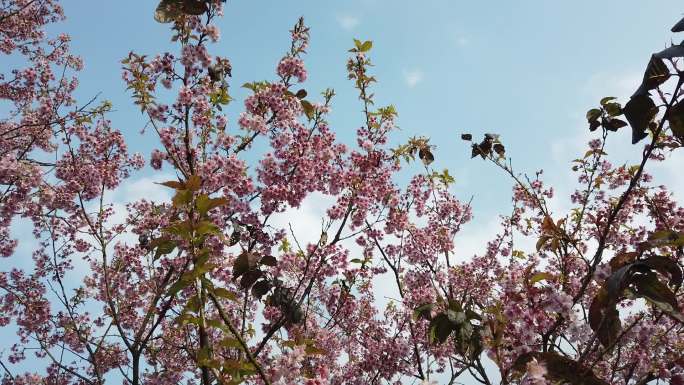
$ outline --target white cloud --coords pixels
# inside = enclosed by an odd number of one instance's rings
[[[335,197],[316,192],[304,199],[298,208],[289,208],[281,213],[277,213],[272,215],[269,221],[269,225],[276,229],[286,229],[288,237],[290,241],[294,241],[290,232],[290,227],[297,241],[304,247],[309,243],[317,243],[320,239],[322,227],[322,218],[325,218],[327,209],[335,203]]]
[[[609,96],[614,96],[624,102],[626,102],[640,84],[643,76],[638,72],[633,72],[611,73],[597,73],[589,78],[581,89],[582,96],[592,97],[597,104],[601,97]]]
[[[359,18],[354,16],[348,15],[339,15],[337,18],[338,23],[343,29],[348,30],[352,30],[357,27],[360,23],[360,22]]]
[[[412,88],[419,84],[423,80],[424,76],[422,71],[418,69],[414,69],[412,70],[406,70],[403,72],[404,80],[408,87]]]
[[[618,74],[608,74],[602,73],[591,76],[580,89],[577,98],[583,105],[584,111],[580,108],[573,112],[572,117],[573,122],[568,134],[555,139],[550,143],[552,164],[550,170],[563,170],[559,172],[546,173],[547,179],[556,191],[555,197],[551,202],[553,212],[562,215],[568,213],[572,206],[568,198],[577,185],[576,174],[569,172],[572,159],[579,157],[587,150],[587,141],[601,137],[597,132],[590,133],[583,112],[597,105],[602,97],[613,96],[624,105],[641,82],[642,76],[639,72],[625,72]],[[654,177],[653,185],[665,184],[673,194],[676,202],[681,205],[684,201],[684,180],[680,179],[682,161],[684,163],[684,154],[674,151],[662,162],[649,161],[645,171]],[[631,128],[625,127],[615,133],[609,133],[606,149],[608,155],[606,159],[616,166],[624,164],[632,165],[640,163],[643,142],[638,145],[631,145]],[[634,223],[648,227],[650,221],[645,218],[637,218]]]
[[[469,36],[469,31],[465,29],[463,24],[459,22],[453,21],[453,22],[443,25],[441,33],[438,38],[442,39],[442,43],[451,46],[464,47],[470,44],[471,40]]]
[[[136,201],[142,199],[159,203],[170,201],[173,190],[158,183],[178,179],[171,174],[165,173],[163,174],[155,174],[154,177],[143,177],[127,181],[119,188],[114,193],[114,200],[123,203]]]
[[[654,176],[654,182],[656,185],[665,184],[670,192],[672,192],[676,200],[680,204],[684,204],[684,179],[681,178],[681,165],[684,164],[684,154],[677,150],[668,155],[666,159],[662,162],[652,162],[649,166],[652,171],[646,170]]]
[[[457,37],[456,38],[456,44],[461,47],[463,47],[469,44],[470,43],[470,39],[464,36],[459,36]]]
[[[587,142],[600,136],[597,132],[593,133],[589,131],[585,116],[587,110],[598,105],[601,98],[608,96],[615,96],[623,105],[628,101],[630,96],[641,82],[641,77],[638,73],[630,72],[631,73],[611,74],[600,73],[590,77],[583,86],[579,88],[579,92],[576,98],[580,103],[572,106],[570,126],[567,130],[568,134],[555,138],[550,144],[551,158],[554,162],[554,168],[560,170],[568,170],[572,160],[583,154],[587,149]],[[631,130],[627,127],[609,136],[606,151],[609,155],[608,160],[614,164],[631,163],[637,160],[640,155],[640,151],[635,151],[635,146],[631,145]],[[570,187],[576,184],[575,175],[568,172],[564,172],[568,179],[561,181],[565,186]]]

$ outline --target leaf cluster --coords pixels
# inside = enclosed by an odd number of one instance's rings
[[[667,315],[684,324],[684,316],[680,311],[675,293],[682,283],[682,271],[676,261],[666,256],[655,255],[643,256],[645,249],[659,245],[684,245],[684,236],[677,234],[675,238],[665,238],[672,236],[670,232],[655,233],[649,242],[642,245],[641,250],[636,252],[627,252],[616,255],[609,263],[612,271],[592,300],[589,310],[589,324],[596,334],[600,342],[606,347],[611,347],[617,342],[622,328],[617,307],[618,303],[625,299],[643,298]],[[665,284],[660,277],[665,277],[669,280]]]

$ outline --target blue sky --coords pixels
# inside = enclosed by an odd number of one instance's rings
[[[330,123],[343,141],[352,144],[355,131],[362,121],[361,108],[351,83],[346,78],[345,63],[353,38],[373,41],[373,71],[380,82],[374,87],[379,105],[394,104],[400,113],[395,144],[415,135],[429,136],[437,146],[435,168],[448,168],[456,180],[453,192],[466,201],[473,195],[475,222],[466,228],[459,244],[462,258],[483,248],[496,229],[496,214],[510,212],[510,181],[490,164],[471,158],[468,145],[459,139],[461,132],[471,132],[479,139],[485,132],[500,133],[517,170],[532,173],[542,167],[561,197],[552,207],[566,209],[571,188],[570,161],[582,152],[583,144],[590,138],[583,115],[604,96],[628,97],[639,83],[650,54],[681,38],[668,32],[684,10],[675,0],[642,1],[632,0],[519,1],[391,0],[228,0],[225,17],[218,22],[223,38],[212,47],[212,54],[229,57],[233,65],[232,94],[238,101],[228,108],[229,128],[234,128],[246,91],[238,86],[247,81],[273,79],[275,66],[289,44],[289,28],[303,15],[311,28],[312,38],[308,56],[309,80],[303,85],[312,95],[330,86],[337,91]],[[174,49],[167,26],[154,22],[152,17],[156,0],[63,0],[68,20],[55,28],[71,34],[73,51],[84,58],[86,68],[80,75],[79,101],[84,102],[97,94],[113,102],[115,111],[110,116],[114,126],[126,133],[131,149],[147,155],[157,142],[151,133],[138,134],[146,121],[133,104],[121,78],[121,60],[131,51],[151,55]],[[640,148],[629,145],[631,134],[625,129],[612,137],[607,151],[621,162],[638,156]],[[653,170],[678,191],[684,191],[684,182],[677,182],[682,155]],[[137,177],[139,182],[121,191],[137,198],[153,185],[140,180],[151,175],[147,170]],[[314,214],[325,211],[320,202],[303,209],[314,225],[321,223]],[[127,200],[120,191],[115,199]],[[29,244],[20,249],[30,253]]]
[[[223,37],[211,52],[229,57],[234,65],[233,92],[238,101],[228,109],[233,128],[246,91],[237,87],[247,81],[273,78],[275,65],[288,46],[288,29],[302,15],[311,27],[312,39],[307,61],[310,76],[305,86],[311,94],[330,86],[337,91],[331,122],[342,139],[351,142],[355,129],[361,122],[360,108],[350,82],[346,80],[344,64],[353,38],[374,40],[373,69],[380,82],[375,89],[379,104],[395,104],[399,112],[397,143],[413,135],[427,135],[437,145],[435,168],[449,168],[456,178],[455,192],[464,199],[475,195],[476,214],[486,218],[507,208],[510,182],[485,162],[470,159],[467,145],[458,139],[461,132],[472,132],[477,137],[486,132],[500,133],[518,170],[531,172],[543,167],[552,180],[556,174],[567,175],[576,140],[585,130],[584,113],[604,95],[627,96],[637,84],[650,54],[666,45],[674,37],[668,30],[679,18],[682,11],[673,0],[650,2],[628,0],[555,2],[546,0],[514,1],[474,1],[432,0],[419,2],[399,0],[291,1],[266,1],[228,0],[225,17],[219,22]],[[111,116],[115,126],[127,133],[132,149],[148,153],[153,136],[138,134],[145,121],[133,105],[120,78],[120,61],[131,50],[148,55],[176,48],[169,41],[168,26],[155,23],[152,18],[156,0],[87,1],[67,0],[63,1],[68,19],[63,26],[73,37],[73,50],[86,60],[78,94],[83,101],[96,94],[113,101],[116,111]],[[627,143],[630,135],[624,130],[612,140]]]

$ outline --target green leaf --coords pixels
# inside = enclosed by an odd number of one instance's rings
[[[195,204],[197,209],[202,216],[213,209],[227,204],[229,203],[228,199],[224,198],[209,198],[207,195],[203,194],[197,197]]]
[[[373,44],[372,41],[365,41],[365,42],[361,44],[358,48],[360,52],[367,52],[371,49]]]
[[[201,187],[202,182],[201,178],[197,175],[191,175],[185,183],[185,188],[190,191],[194,191],[192,192],[198,191]]]
[[[180,222],[177,222],[163,229],[163,231],[172,234],[177,235],[181,237],[186,240],[190,240],[192,237],[192,224],[188,220]]]
[[[360,50],[363,43],[361,41],[357,39],[353,39],[355,46],[357,50]]]
[[[208,326],[214,328],[222,330],[227,333],[230,333],[230,329],[220,320],[216,319],[206,319],[205,321]]]
[[[221,366],[218,360],[210,358],[210,352],[208,346],[199,350],[197,354],[197,362],[200,367],[218,368]]]
[[[314,117],[314,113],[315,111],[313,106],[309,101],[305,100],[300,100],[301,104],[307,118],[311,119]]]
[[[166,255],[171,253],[177,247],[176,242],[170,239],[161,237],[150,242],[150,245],[156,245],[156,251],[154,256],[154,260],[156,260],[162,256],[162,255]]]
[[[417,320],[418,319],[422,318],[428,320],[432,319],[431,318],[431,312],[435,304],[429,303],[428,304],[424,304],[419,306],[414,310],[413,314],[413,318]]]
[[[546,235],[542,235],[538,240],[536,244],[536,250],[539,251],[545,246],[552,237]]]
[[[177,208],[180,207],[184,206],[191,202],[193,194],[192,191],[188,190],[177,190],[177,192],[172,199],[173,206]]]
[[[198,325],[200,324],[200,320],[199,318],[188,313],[184,313],[175,319],[175,322],[180,325],[193,324]]]
[[[513,250],[511,254],[512,256],[513,257],[521,259],[523,259],[525,258],[525,254],[523,251],[519,250]]]
[[[545,272],[541,272],[533,275],[529,280],[530,285],[532,285],[543,280],[547,280],[549,281],[553,279],[553,275],[549,273]]]
[[[446,313],[449,320],[452,324],[460,325],[464,323],[466,321],[467,317],[465,312],[452,310],[453,309],[448,309]]]
[[[165,181],[167,182],[158,183],[158,184],[175,189],[177,190],[186,188],[185,187],[185,184],[179,181]]]
[[[226,348],[238,348],[242,349],[242,346],[238,340],[233,338],[223,338],[219,343],[220,346]]]
[[[217,297],[227,299],[233,301],[237,301],[238,299],[237,295],[234,293],[224,288],[215,288],[213,292],[213,294]]]
[[[201,222],[197,224],[197,228],[195,230],[197,235],[217,235],[221,233],[221,231],[219,227],[213,223],[209,221],[201,221]]]
[[[196,265],[194,269],[190,272],[189,271],[190,276],[193,280],[199,278],[200,278],[206,273],[217,267],[215,264],[207,263],[200,265]]]
[[[173,297],[180,291],[184,289],[190,285],[192,281],[189,277],[184,274],[181,278],[172,285],[167,292],[167,296]]]
[[[308,355],[323,355],[327,354],[327,351],[323,349],[311,345],[307,345],[305,348],[305,353]]]
[[[606,111],[607,112],[609,116],[613,117],[618,116],[622,114],[622,110],[620,104],[616,103],[608,103],[604,105],[605,112]]]
[[[604,106],[608,103],[612,101],[618,99],[615,97],[605,97],[601,99],[600,102],[601,105]]]
[[[287,253],[291,251],[291,247],[289,241],[288,242],[287,238],[283,238],[279,247],[278,250],[282,252]]]
[[[683,238],[683,234],[675,231],[667,230],[661,230],[655,232],[650,235],[646,243],[647,245],[651,247],[680,246],[684,246]]]
[[[602,113],[600,109],[594,108],[592,109],[591,109],[586,113],[586,117],[588,121],[590,123],[597,120],[597,119],[601,117]]]
[[[449,299],[448,302],[448,309],[451,310],[455,311],[460,312],[464,309],[463,308],[459,302],[455,300],[451,299]]]
[[[190,298],[185,306],[186,310],[188,310],[194,313],[198,313],[198,312],[200,308],[200,304],[199,297],[195,295],[191,297]]]

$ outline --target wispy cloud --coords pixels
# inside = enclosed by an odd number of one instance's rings
[[[424,76],[422,71],[418,69],[414,69],[412,70],[404,70],[403,74],[405,82],[408,87],[412,88],[419,84],[423,80]]]
[[[338,23],[343,29],[348,30],[352,30],[357,27],[360,23],[360,19],[357,17],[349,15],[338,15],[337,18]]]
[[[460,36],[456,38],[456,44],[461,47],[463,47],[469,45],[470,41],[470,39],[464,36]]]

